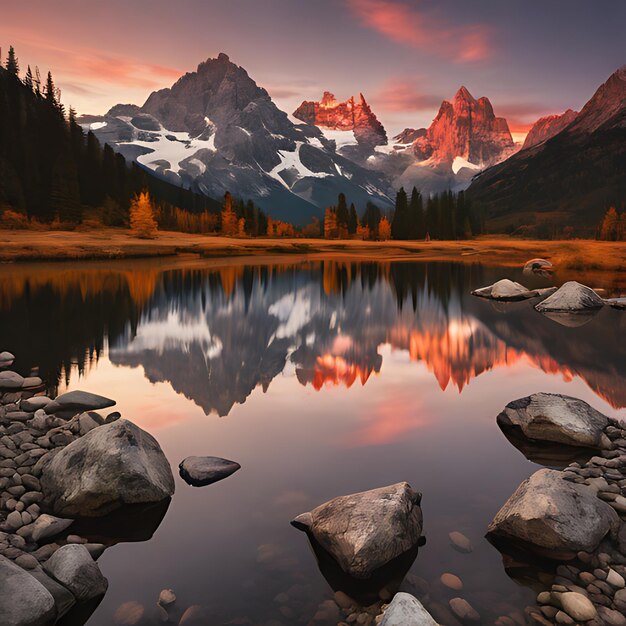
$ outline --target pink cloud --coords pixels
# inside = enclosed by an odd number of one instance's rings
[[[346,0],[348,7],[364,25],[377,31],[392,41],[420,50],[431,51],[454,61],[463,62],[479,61],[491,55],[486,28],[480,24],[459,27],[451,25],[430,13],[396,0]]]

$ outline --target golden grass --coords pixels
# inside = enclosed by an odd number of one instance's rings
[[[236,238],[160,231],[155,239],[146,240],[135,238],[128,229],[101,228],[96,230],[60,231],[0,230],[0,262],[55,260],[81,260],[150,257],[194,253],[202,257],[245,257],[298,255],[310,258],[329,258],[363,260],[442,260],[504,266],[518,266],[534,256],[549,259],[559,270],[626,273],[626,243],[582,240],[551,241],[514,239],[507,236],[484,236],[468,241],[433,241],[429,242],[397,241],[375,242],[351,240]]]

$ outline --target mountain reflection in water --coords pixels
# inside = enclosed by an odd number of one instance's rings
[[[37,365],[47,382],[68,379],[73,368],[82,373],[107,345],[113,364],[143,367],[150,382],[165,382],[210,413],[226,416],[235,404],[241,404],[259,384],[265,391],[277,375],[294,370],[299,383],[320,390],[326,385],[363,385],[384,367],[380,346],[387,344],[394,350],[407,351],[411,361],[423,362],[444,390],[451,384],[460,390],[483,372],[524,359],[547,373],[560,373],[566,380],[578,376],[615,408],[626,407],[626,389],[618,382],[626,374],[626,347],[616,339],[626,327],[625,315],[607,308],[583,328],[565,328],[531,310],[532,302],[498,305],[470,297],[469,290],[503,276],[501,271],[474,266],[439,263],[343,263],[330,261],[278,266],[237,266],[218,269],[128,270],[90,268],[39,272],[12,280],[0,275],[0,343],[19,356],[22,367]],[[608,318],[618,334],[606,332]]]
[[[530,279],[511,269],[446,263],[351,263],[312,261],[278,265],[214,265],[217,261],[186,259],[155,259],[146,261],[104,263],[0,266],[0,347],[17,355],[16,367],[26,373],[35,366],[52,389],[81,388],[115,398],[122,414],[156,436],[174,469],[185,456],[209,454],[237,460],[242,469],[227,480],[202,489],[188,487],[176,474],[177,488],[168,511],[137,515],[137,528],[127,522],[77,526],[76,531],[111,544],[132,541],[106,551],[99,563],[111,586],[88,625],[110,626],[120,605],[139,601],[146,609],[146,623],[157,623],[155,602],[161,588],[175,588],[179,610],[200,603],[211,615],[205,623],[275,624],[282,614],[275,598],[289,596],[295,623],[308,623],[335,588],[344,588],[366,600],[378,590],[352,587],[288,522],[332,497],[406,480],[423,493],[425,545],[378,580],[391,592],[398,586],[413,593],[428,584],[431,611],[444,626],[459,625],[446,608],[450,595],[438,578],[450,571],[464,580],[463,594],[488,624],[534,600],[538,565],[501,555],[483,536],[489,521],[518,485],[542,463],[557,466],[567,461],[553,450],[509,443],[494,421],[506,402],[539,390],[577,395],[614,417],[626,403],[625,313],[605,307],[584,326],[566,327],[533,310],[533,301],[498,305],[469,295],[471,290],[506,276],[532,287],[548,285],[546,279]],[[450,548],[449,531],[466,533],[475,547],[470,555]]]

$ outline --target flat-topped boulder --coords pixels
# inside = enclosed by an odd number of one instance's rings
[[[611,443],[603,431],[609,425],[609,418],[580,399],[563,395],[541,392],[510,402],[497,417],[497,422],[502,430],[522,435],[526,438],[534,441],[559,443],[571,446],[594,448],[604,448]]]
[[[522,483],[495,516],[488,528],[488,533],[493,536],[517,542],[548,557],[564,560],[574,558],[578,551],[593,552],[608,534],[617,532],[620,524],[619,517],[612,507],[597,497],[591,488],[564,480],[562,471],[542,469],[536,472]]]
[[[241,468],[240,464],[223,458],[208,456],[189,456],[182,461],[179,466],[179,471],[182,478],[189,484],[193,486],[205,486],[221,480],[231,475]]]
[[[506,301],[515,301],[527,299],[554,292],[557,288],[550,288],[529,290],[519,283],[506,279],[502,279],[491,285],[471,291],[472,295],[493,300]]]
[[[384,611],[382,620],[379,626],[437,626],[437,623],[424,607],[419,600],[410,594],[403,592],[396,593],[388,607]]]
[[[68,445],[50,459],[46,458],[42,465],[41,484],[47,506],[57,515],[68,517],[95,517],[104,515],[126,504],[159,502],[174,494],[174,480],[169,463],[158,443],[151,435],[127,420],[119,419],[110,424],[99,426]]]
[[[0,555],[0,623],[12,626],[46,626],[54,622],[57,613],[54,598],[42,584],[27,572],[10,560]]]
[[[420,543],[422,528],[421,494],[413,490],[408,483],[402,482],[393,485],[349,495],[337,497],[294,519],[291,525],[310,534],[337,562],[344,572],[355,578],[368,579],[374,571],[416,546]]]
[[[603,299],[592,289],[575,281],[570,281],[565,283],[551,295],[535,306],[536,310],[542,312],[561,312],[584,311],[602,308],[605,305]]]
[[[78,413],[86,411],[104,409],[115,405],[117,403],[113,400],[90,392],[75,390],[60,395],[56,398],[53,403],[48,404],[44,409],[47,413],[52,413],[61,412],[65,413],[72,412]]]

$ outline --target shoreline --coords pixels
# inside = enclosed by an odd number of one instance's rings
[[[449,261],[504,266],[520,266],[533,257],[547,258],[558,268],[569,270],[611,271],[626,274],[626,243],[589,240],[560,240],[554,241],[513,239],[507,236],[481,236],[472,240],[450,241],[395,241],[375,242],[356,240],[337,240],[285,238],[239,238],[160,231],[156,239],[144,240],[133,237],[128,230],[108,228],[99,230],[71,231],[58,231],[0,230],[0,264],[19,264],[35,262],[73,262],[196,256],[204,260],[225,258],[240,263],[243,259],[277,257],[278,262],[288,258],[292,261],[325,259],[365,261]]]

